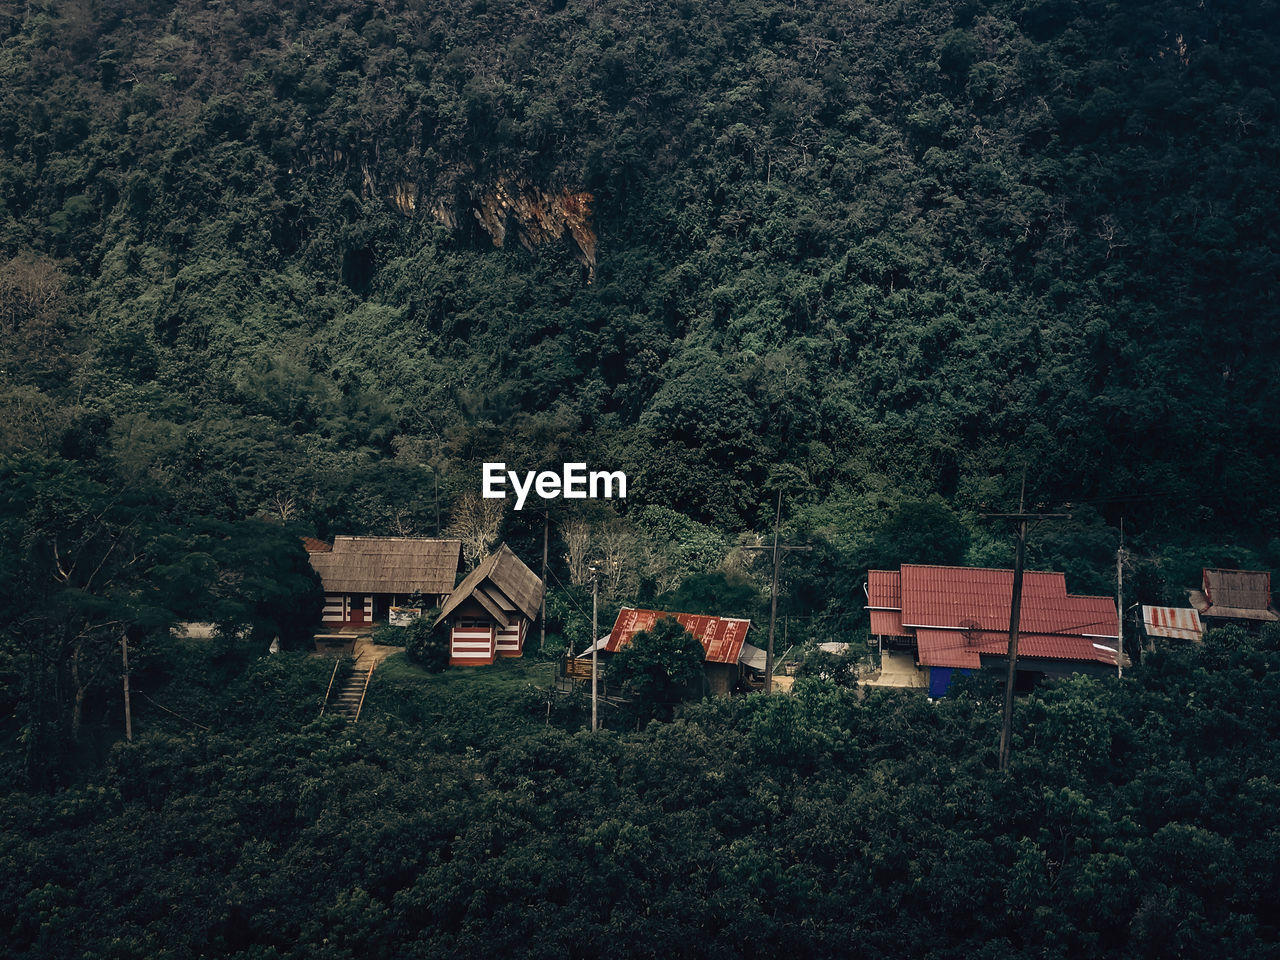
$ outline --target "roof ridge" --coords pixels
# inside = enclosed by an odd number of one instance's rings
[[[951,564],[900,564],[900,570],[909,567],[923,569],[958,570],[1007,573],[1014,573],[1013,568],[980,567]],[[1024,569],[1024,576],[1028,574],[1055,575],[1065,576],[1065,572],[1058,570],[1045,571]],[[876,571],[880,572],[894,572],[892,571]]]

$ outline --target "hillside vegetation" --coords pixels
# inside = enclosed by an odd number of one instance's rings
[[[1280,760],[1280,632],[1258,638],[1232,632],[1150,659],[1120,684],[1075,678],[1018,703],[1010,773],[996,773],[1000,683],[978,684],[934,704],[911,691],[855,691],[802,679],[795,695],[709,701],[639,733],[583,732],[581,710],[520,683],[522,667],[514,662],[427,679],[396,675],[374,680],[360,724],[315,716],[328,674],[323,662],[288,654],[241,664],[231,686],[183,679],[153,688],[157,701],[182,695],[187,717],[151,710],[137,746],[117,748],[88,782],[52,795],[8,793],[0,807],[0,926],[9,956],[29,957],[442,958],[496,953],[516,957],[983,957],[1274,957],[1280,901],[1277,764]],[[153,669],[185,677],[217,670],[193,650],[179,663],[172,652]]]
[[[537,696],[467,699],[439,680],[384,705],[377,727],[312,720],[325,679],[301,656],[257,662],[273,638],[304,647],[320,600],[298,536],[462,534],[470,556],[502,538],[535,567],[547,508],[553,533],[548,645],[547,657],[590,637],[586,559],[604,555],[602,622],[624,603],[764,618],[768,575],[752,552],[784,492],[785,538],[815,550],[787,557],[781,608],[785,641],[865,639],[860,582],[868,567],[916,561],[1008,565],[1008,531],[978,515],[1015,506],[1024,470],[1029,501],[1073,513],[1035,531],[1028,562],[1065,570],[1072,592],[1108,592],[1122,523],[1132,554],[1128,598],[1182,604],[1202,566],[1280,567],[1278,254],[1280,13],[1274,0],[758,2],[754,0],[381,0],[36,0],[0,4],[0,770],[5,789],[0,927],[19,956],[460,956],[491,949],[559,956],[623,955],[1264,956],[1276,943],[1275,635],[1230,638],[1145,663],[1125,684],[1060,683],[1021,705],[1019,769],[995,777],[990,690],[941,704],[802,683],[800,696],[707,704],[639,733],[588,735]],[[482,461],[553,470],[567,459],[629,474],[626,503],[546,503],[488,518],[476,495]],[[118,746],[122,638],[130,645],[140,743]],[[195,653],[169,639],[174,620],[214,621],[220,635]]]

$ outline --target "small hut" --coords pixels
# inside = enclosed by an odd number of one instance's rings
[[[1280,621],[1280,616],[1273,607],[1269,571],[1206,569],[1202,571],[1202,591],[1189,591],[1190,602],[1208,626],[1232,624],[1255,628],[1266,622]]]
[[[454,589],[445,602],[437,624],[448,623],[450,631],[451,665],[472,666],[492,664],[497,657],[519,657],[530,625],[537,617],[544,590],[544,582],[504,544],[477,567]]]
[[[629,608],[624,607],[620,611],[610,634],[597,643],[603,654],[615,654],[639,632],[651,630],[660,618],[673,617],[704,647],[704,672],[708,690],[714,695],[728,695],[736,689],[745,669],[763,674],[763,651],[745,642],[751,621],[743,619]]]

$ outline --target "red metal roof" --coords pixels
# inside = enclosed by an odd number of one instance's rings
[[[333,548],[331,544],[316,538],[304,536],[300,538],[303,543],[304,549],[309,553],[331,552]]]
[[[1190,608],[1177,608],[1143,605],[1144,628],[1149,636],[1153,636],[1199,640],[1203,634],[1203,626],[1197,611]]]
[[[904,565],[902,569],[902,622],[906,627],[927,628],[964,628],[1007,631],[1010,618],[1013,571],[986,568]],[[1063,573],[1024,572],[1020,616],[1020,633],[1066,634],[1084,636],[1117,637],[1118,621],[1114,601],[1109,597],[1068,596]]]
[[[734,664],[738,663],[747,632],[750,626],[750,620],[637,609],[624,607],[620,611],[604,648],[608,652],[616,652],[638,632],[651,629],[660,618],[673,617],[703,645],[707,662]]]
[[[878,610],[872,609],[870,613],[871,627],[870,631],[873,636],[887,636],[906,637],[910,636],[910,632],[904,628],[902,624],[900,611],[894,610]]]
[[[923,666],[978,668],[981,664],[980,657],[984,655],[1005,657],[1008,651],[1008,631],[973,631],[930,629],[918,629],[916,633],[918,662]],[[1115,650],[1086,637],[1019,632],[1018,658],[1032,658],[1098,662],[1115,665]]]
[[[890,571],[870,570],[868,574],[868,607],[872,609],[885,608],[900,610],[902,606],[901,597],[901,573],[897,571]]]

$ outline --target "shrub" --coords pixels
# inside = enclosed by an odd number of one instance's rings
[[[402,634],[407,656],[414,662],[430,672],[441,672],[449,666],[450,648],[449,633],[443,625],[439,630],[434,628],[435,616],[425,615],[404,628],[397,628]]]

